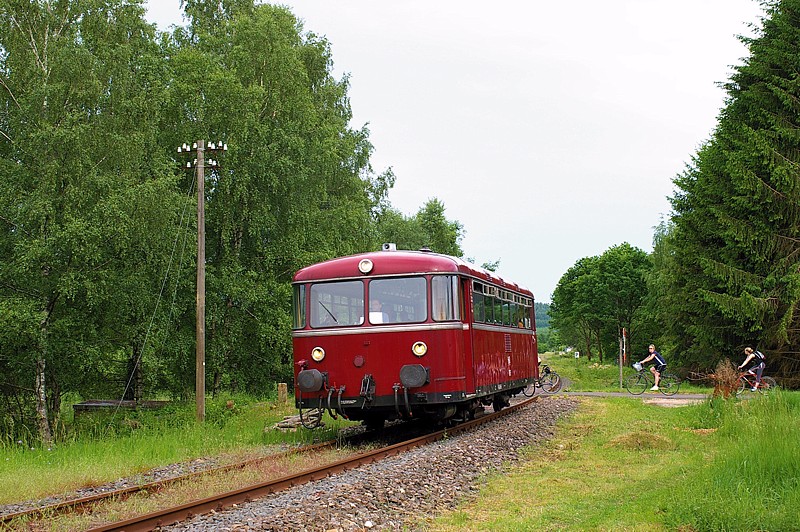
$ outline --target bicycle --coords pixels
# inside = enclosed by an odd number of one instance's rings
[[[750,391],[756,391],[764,395],[771,391],[775,391],[778,387],[777,382],[772,377],[766,376],[762,376],[760,383],[756,383],[756,374],[747,371],[740,374],[739,376],[736,394],[737,396],[743,393],[745,390]]]
[[[544,393],[551,394],[558,392],[561,389],[562,383],[560,375],[556,372],[552,370],[546,364],[541,366],[540,376],[534,380],[534,382],[523,390],[523,394],[527,397],[532,397],[536,392],[536,388],[540,388]],[[528,387],[532,391],[528,394]]]
[[[638,372],[626,378],[625,385],[628,392],[634,395],[640,395],[654,386],[654,377],[649,370],[644,369],[642,365],[637,362],[632,365]],[[667,373],[662,373],[659,383],[659,391],[663,394],[669,396],[675,395],[678,392],[681,382],[680,378],[673,374]]]

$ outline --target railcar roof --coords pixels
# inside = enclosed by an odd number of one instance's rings
[[[515,283],[503,279],[494,273],[456,257],[425,251],[392,250],[365,253],[337,258],[311,265],[300,270],[293,276],[293,282],[304,282],[337,279],[345,279],[407,274],[412,273],[458,273],[474,277],[484,281],[533,296],[530,290]],[[359,269],[359,263],[368,258],[374,265],[369,273],[363,274]]]

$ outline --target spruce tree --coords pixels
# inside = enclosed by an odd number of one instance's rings
[[[789,370],[794,363],[793,349],[800,332],[796,310],[800,297],[800,276],[796,266],[800,251],[798,227],[800,220],[800,136],[796,135],[800,125],[800,0],[784,0],[765,3],[766,14],[755,38],[741,38],[748,46],[750,55],[725,84],[727,99],[711,139],[699,150],[691,165],[675,181],[679,190],[672,199],[674,224],[669,238],[674,251],[670,289],[680,293],[664,311],[665,318],[671,315],[676,344],[685,348],[689,356],[704,353],[711,358],[738,357],[743,346],[754,343],[771,354],[772,370]]]

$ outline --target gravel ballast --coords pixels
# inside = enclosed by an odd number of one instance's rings
[[[577,409],[578,401],[561,396],[541,398],[533,404],[471,432],[457,435],[389,458],[220,512],[196,517],[163,530],[282,531],[288,530],[337,531],[414,529],[424,519],[455,508],[461,502],[477,493],[481,477],[493,471],[501,471],[518,460],[518,452],[522,447],[549,439],[553,436],[556,420]]]

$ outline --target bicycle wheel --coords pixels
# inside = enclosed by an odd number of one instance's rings
[[[546,393],[550,394],[555,393],[560,390],[561,386],[561,381],[560,376],[556,373],[551,371],[541,379],[542,390]]]
[[[762,394],[766,394],[773,391],[777,390],[778,386],[777,382],[772,377],[764,376],[761,380],[760,385],[759,383],[758,389]]]
[[[534,396],[536,391],[536,383],[534,382],[529,384],[524,388],[523,387],[522,393],[524,396],[529,398]]]
[[[747,388],[748,391],[751,387],[751,386],[746,377],[747,376],[742,375],[739,379],[737,387],[736,394],[738,396],[742,394]]]
[[[637,373],[626,378],[625,383],[626,388],[631,394],[636,395],[641,395],[646,390],[650,388],[650,383],[646,376],[642,373]]]
[[[669,396],[675,395],[677,393],[681,383],[680,379],[676,376],[672,374],[662,374],[659,384],[659,388],[662,394]]]

